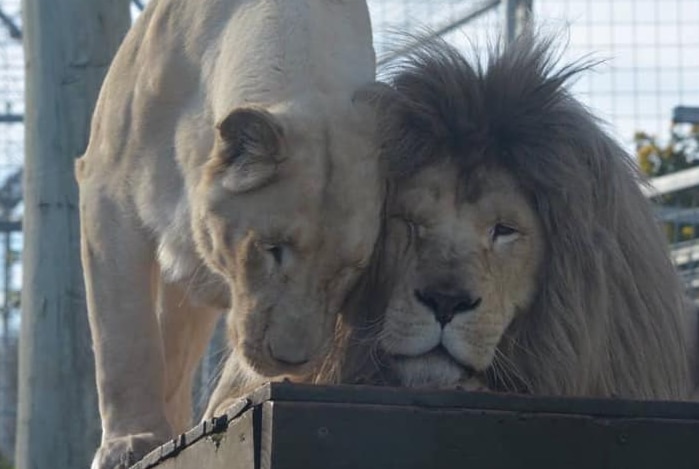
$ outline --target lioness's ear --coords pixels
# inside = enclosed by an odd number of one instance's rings
[[[245,192],[257,188],[270,182],[276,172],[277,165],[281,158],[283,135],[282,127],[274,116],[268,112],[260,109],[250,108],[239,108],[230,113],[217,127],[222,144],[217,155],[218,163],[224,167],[224,175],[221,182],[224,187],[234,192]]]
[[[273,115],[266,111],[254,108],[241,108],[233,111],[222,121],[217,126],[220,137],[226,145],[228,152],[225,156],[232,162],[242,156],[249,156],[265,158],[275,158],[279,153],[283,136],[282,128]]]

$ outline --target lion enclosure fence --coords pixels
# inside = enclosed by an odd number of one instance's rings
[[[572,59],[591,56],[607,60],[574,84],[573,92],[597,114],[610,123],[609,130],[633,152],[635,132],[647,132],[661,140],[669,138],[672,123],[672,110],[677,106],[699,106],[699,3],[695,0],[542,0],[520,1],[488,0],[369,0],[377,51],[382,64],[386,65],[396,47],[396,32],[422,32],[426,27],[463,48],[484,46],[499,33],[505,35],[515,24],[510,9],[517,4],[531,5],[533,18],[547,30],[560,30],[568,42],[564,57]],[[21,308],[19,297],[21,286],[22,216],[23,212],[22,177],[24,150],[24,74],[22,0],[0,0],[0,204],[0,249],[2,265],[0,365],[0,453],[11,459],[14,454],[17,398],[17,352]],[[672,227],[671,241],[674,261],[680,267],[692,299],[696,301],[699,284],[699,242],[694,234],[699,224],[698,201],[696,206],[658,206],[658,217]],[[213,384],[222,350],[223,336],[220,330],[210,346],[209,356],[199,370],[195,401],[199,412]],[[260,432],[264,410],[247,409],[254,432]],[[132,18],[137,17],[148,0],[131,0]],[[273,390],[270,399],[258,403],[259,409],[276,407]],[[687,425],[696,430],[695,422],[671,421],[679,427]],[[698,177],[687,187],[689,191],[699,185]],[[692,122],[675,122],[675,126],[691,126]],[[353,402],[355,406],[370,406],[374,404]],[[438,435],[447,429],[434,427]]]

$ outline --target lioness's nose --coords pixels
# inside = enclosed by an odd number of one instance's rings
[[[473,299],[469,293],[464,291],[454,292],[442,292],[437,290],[426,288],[428,289],[416,290],[414,292],[417,301],[426,306],[432,311],[436,319],[443,327],[451,321],[456,314],[468,312],[476,308],[481,303],[481,298]]]
[[[309,360],[309,355],[306,348],[297,344],[283,341],[279,341],[275,342],[271,342],[269,346],[269,350],[272,357],[279,362],[286,365],[301,365],[307,363]]]
[[[277,366],[299,366],[311,361],[321,347],[321,338],[319,335],[320,330],[310,327],[303,321],[289,319],[286,321],[280,321],[273,326],[277,327],[269,327],[267,331],[268,350],[271,357],[278,362]]]

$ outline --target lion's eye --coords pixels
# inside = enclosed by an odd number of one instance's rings
[[[272,257],[277,265],[281,265],[283,261],[284,257],[284,249],[281,245],[275,244],[269,244],[264,246],[265,251],[267,251]]]
[[[512,238],[519,233],[516,229],[510,226],[500,223],[496,223],[491,230],[491,238],[493,242],[499,239],[506,240]]]
[[[407,219],[405,220],[404,220],[408,229],[411,238],[416,234],[417,230],[417,224],[411,220]]]
[[[424,239],[426,230],[424,225],[410,219],[406,219],[405,222],[408,228],[409,240],[410,243],[414,243],[418,239]]]

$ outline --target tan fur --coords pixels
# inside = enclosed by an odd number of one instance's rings
[[[455,165],[445,161],[441,164],[431,165],[397,185],[395,199],[390,209],[389,234],[388,243],[401,243],[403,253],[401,267],[385,312],[383,327],[379,337],[380,347],[393,357],[404,385],[413,386],[425,385],[444,387],[463,383],[463,364],[482,372],[490,366],[501,337],[517,313],[527,308],[532,301],[541,262],[543,247],[541,228],[536,217],[513,178],[506,172],[495,168],[481,171],[467,179]],[[473,302],[480,301],[479,306],[472,310],[457,311],[453,318],[443,326],[435,320],[435,313],[423,301],[425,297],[441,294]],[[477,196],[470,199],[464,197],[462,184],[480,185]],[[515,233],[499,237],[493,231],[498,223],[516,229]],[[434,351],[440,344],[448,353]]]
[[[194,370],[220,313],[228,309],[229,338],[239,366],[265,376],[306,373],[323,356],[332,335],[337,311],[369,260],[378,232],[385,189],[374,142],[374,112],[356,91],[374,80],[374,56],[366,1],[296,0],[152,0],[126,38],[109,71],[96,107],[87,154],[75,165],[81,196],[82,254],[95,355],[103,438],[92,469],[125,468],[155,445],[186,429],[191,420],[191,384]]]

